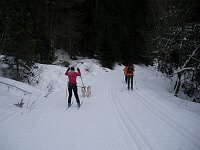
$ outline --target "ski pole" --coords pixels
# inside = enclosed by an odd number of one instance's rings
[[[81,90],[83,90],[83,97],[85,97],[86,93],[86,87],[85,87],[81,76],[80,76],[82,83],[83,86]]]
[[[80,76],[82,83],[82,84],[84,88],[84,84],[81,76]]]
[[[123,85],[121,91],[122,92],[123,92],[125,84],[123,83],[122,82]]]
[[[135,77],[134,75],[134,80],[136,89],[137,89],[136,80],[135,81]]]
[[[123,86],[122,87],[121,92],[123,92],[125,84],[122,82]],[[124,79],[123,78],[123,80],[124,80]]]
[[[66,88],[66,92],[65,101],[67,98],[67,91],[68,85]]]
[[[65,101],[67,99],[67,95],[68,85],[69,79],[68,77],[67,82],[66,92]]]

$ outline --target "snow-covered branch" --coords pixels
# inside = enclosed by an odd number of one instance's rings
[[[183,68],[185,68],[188,63],[189,63],[191,59],[196,53],[199,49],[200,47],[200,45],[198,45],[198,46],[193,52],[190,56],[186,61],[182,67]]]
[[[177,74],[187,70],[190,70],[195,71],[195,68],[193,67],[189,67],[185,68],[179,69],[173,72],[176,74]]]

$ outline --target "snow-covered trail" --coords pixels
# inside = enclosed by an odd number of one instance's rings
[[[186,116],[182,116],[183,114],[182,110],[174,107],[170,106],[166,103],[162,103],[160,104],[155,101],[154,98],[149,95],[146,95],[142,90],[138,89],[132,92],[126,91],[120,93],[115,91],[117,88],[119,92],[121,88],[121,83],[115,82],[115,86],[114,84],[111,92],[113,104],[118,115],[120,119],[119,119],[125,130],[127,130],[127,135],[129,135],[131,140],[130,145],[135,145],[137,149],[157,150],[166,149],[196,149],[196,150],[200,149],[199,136],[196,136],[197,132],[197,125],[199,121],[195,120],[200,117],[192,113],[188,112],[185,113]],[[178,114],[180,110],[181,111],[181,115]]]
[[[123,80],[122,67],[114,71],[101,73],[94,76],[83,76],[84,83],[92,86],[92,97],[81,97],[81,92],[79,94],[83,104],[79,110],[77,110],[76,103],[73,96],[73,105],[66,111],[67,102],[65,99],[65,83],[45,100],[37,104],[36,108],[28,113],[20,114],[14,116],[5,123],[0,125],[0,150],[56,150],[107,150],[170,150],[200,150],[200,145],[199,141],[200,137],[200,116],[182,106],[165,99],[167,96],[170,100],[175,98],[165,91],[162,91],[159,82],[153,84],[154,81],[151,81],[151,73],[145,72],[143,68],[138,67],[136,77],[137,85],[137,89],[130,91],[126,91],[126,85]],[[62,75],[61,79],[65,78]]]
[[[98,150],[107,149],[124,149],[128,149],[126,143],[122,137],[123,131],[119,128],[118,121],[110,105],[109,89],[111,85],[112,81],[105,80],[105,76],[108,76],[108,80],[111,75],[107,73],[103,76],[97,76],[91,79],[91,85],[93,89],[93,95],[89,98],[79,96],[83,103],[82,107],[77,111],[76,103],[73,96],[73,104],[70,109],[66,110],[67,102],[64,98],[65,98],[65,89],[58,90],[51,95],[44,102],[44,100],[37,105],[35,109],[26,114],[19,115],[11,121],[1,126],[1,140],[2,138],[0,149],[3,150],[23,150],[27,149],[32,150],[38,149],[36,150],[64,150],[68,149],[79,150],[87,150],[94,149]],[[101,84],[98,83],[101,81]]]

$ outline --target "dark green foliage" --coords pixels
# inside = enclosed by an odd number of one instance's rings
[[[29,60],[34,58],[35,61],[42,63],[50,63],[53,61],[54,49],[59,48],[65,49],[69,54],[71,58],[76,58],[77,55],[86,56],[93,58],[97,53],[103,65],[111,68],[117,62],[147,63],[146,49],[142,31],[145,27],[146,0],[137,1],[127,0],[122,1],[120,0],[111,0],[103,1],[91,0],[69,1],[57,0],[59,1],[51,0],[48,1],[44,0],[28,1],[22,0],[3,0],[2,3],[6,7],[1,12],[5,15],[1,21],[5,24],[2,28],[3,32],[7,31],[13,34],[7,34],[10,41],[2,42],[1,47],[1,52],[6,51],[6,52],[11,51],[17,52],[15,46],[24,47],[22,50],[18,47],[18,51]],[[30,55],[26,56],[24,48]],[[7,14],[12,16],[6,20]],[[15,56],[14,52],[12,55]]]
[[[67,61],[63,61],[65,62],[62,62],[62,65],[65,67],[69,67],[70,65],[71,64]]]
[[[1,43],[1,54],[3,54],[8,57],[9,56],[11,57],[8,59],[3,59],[4,63],[8,64],[11,73],[11,77],[17,80],[21,81],[26,78],[27,80],[30,73],[29,73],[31,69],[34,64],[34,50],[36,47],[36,42],[32,35],[33,29],[33,22],[31,19],[31,15],[32,15],[30,11],[31,9],[28,1],[10,0],[6,1],[1,1],[1,15],[0,22],[2,23],[1,30],[1,36],[2,34]]]
[[[144,13],[145,1],[139,1],[141,2],[127,0],[123,1],[119,0],[112,1],[114,0],[109,0],[107,1],[102,1],[98,3],[97,17],[98,24],[97,22],[98,28],[98,39],[97,49],[102,52],[102,61],[106,62],[111,65],[116,62],[124,62],[141,63],[145,63],[144,57],[146,49],[142,35],[141,31],[142,27],[142,24],[145,24],[145,20],[140,19],[144,17]]]
[[[34,76],[31,69],[35,68],[35,64],[36,60],[43,63],[51,63],[54,54],[53,54],[52,50],[50,40],[46,34],[42,32],[42,28],[41,21],[39,24],[39,15],[37,11],[39,6],[35,2],[28,0],[2,0],[0,3],[0,24],[1,22],[0,31],[1,36],[0,41],[0,54],[3,54],[5,56],[2,60],[1,59],[2,63],[7,63],[8,67],[5,74],[9,77],[20,81],[24,81],[29,82],[29,78]],[[41,59],[36,59],[38,55]]]

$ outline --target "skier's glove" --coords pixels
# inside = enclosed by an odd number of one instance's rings
[[[70,66],[67,70],[68,72],[70,70]]]
[[[80,72],[80,70],[81,69],[77,68],[77,71]]]

